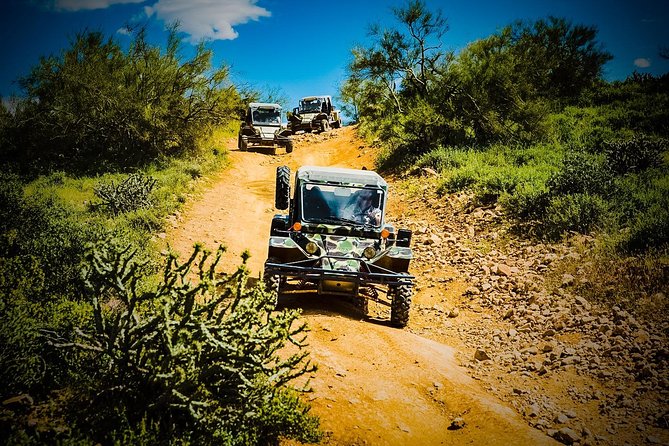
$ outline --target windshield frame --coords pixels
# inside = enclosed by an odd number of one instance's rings
[[[324,101],[320,98],[316,98],[310,101],[301,100],[299,106],[299,111],[302,113],[317,113],[321,112]],[[316,104],[317,102],[317,106],[311,104],[315,101]],[[308,101],[308,108],[306,106]]]
[[[262,126],[273,126],[280,127],[282,124],[282,119],[281,117],[282,113],[280,108],[267,108],[259,107],[251,110],[251,121],[253,125]],[[268,115],[272,112],[272,117],[275,118],[273,121],[257,120],[255,118],[256,112],[260,112]]]
[[[307,223],[332,225],[370,227],[376,229],[381,229],[384,223],[386,192],[383,188],[366,185],[340,185],[311,182],[304,181],[300,186],[300,196],[299,211],[301,220]],[[372,192],[371,208],[380,211],[380,217],[377,225],[372,218],[362,217],[359,213],[356,218],[346,214],[357,208],[357,201],[362,190]],[[326,206],[313,205],[307,206],[311,192],[316,187],[320,189],[322,198]],[[346,190],[351,192],[347,195],[341,195]]]

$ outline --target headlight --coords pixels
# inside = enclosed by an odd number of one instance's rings
[[[306,252],[313,255],[317,253],[319,249],[317,244],[313,242],[308,242],[305,247]]]
[[[370,245],[363,250],[363,256],[368,259],[369,259],[373,258],[376,254],[376,249]]]

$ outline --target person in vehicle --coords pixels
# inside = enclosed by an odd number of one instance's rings
[[[308,219],[318,219],[331,217],[332,213],[331,210],[321,190],[318,186],[315,186],[305,191],[304,208],[305,217]]]
[[[374,191],[369,189],[362,189],[354,194],[353,198],[349,204],[344,208],[341,214],[342,218],[356,221],[363,224],[380,225],[381,221],[382,212],[377,203],[378,198]]]

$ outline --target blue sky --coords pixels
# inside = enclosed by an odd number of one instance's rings
[[[354,46],[367,44],[369,25],[373,23],[388,26],[397,25],[390,7],[404,5],[403,0],[74,0],[3,0],[0,6],[0,51],[3,66],[0,70],[0,95],[4,98],[21,92],[14,81],[39,62],[39,57],[58,53],[68,46],[69,39],[77,32],[85,29],[102,31],[125,46],[131,38],[121,32],[125,24],[147,24],[151,43],[165,44],[165,24],[177,20],[181,21],[186,55],[196,41],[204,37],[215,54],[213,63],[231,65],[234,81],[248,84],[259,89],[278,89],[289,98],[288,108],[295,106],[300,97],[315,94],[337,95],[337,87],[345,77],[345,69]],[[658,46],[669,47],[669,0],[551,0],[486,0],[474,1],[426,0],[429,9],[440,9],[451,27],[442,39],[444,48],[458,52],[470,42],[487,36],[518,19],[533,20],[551,15],[564,17],[576,24],[594,25],[599,31],[599,41],[615,58],[604,67],[607,80],[623,79],[634,71],[656,74],[669,73],[669,61],[658,57]]]

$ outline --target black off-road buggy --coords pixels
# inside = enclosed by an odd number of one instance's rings
[[[272,220],[267,261],[264,268],[264,280],[267,287],[278,294],[295,290],[311,289],[321,294],[350,296],[366,315],[369,299],[391,306],[391,324],[399,328],[408,324],[414,277],[407,272],[413,255],[410,247],[411,231],[404,229],[397,230],[385,223],[384,218],[387,195],[387,183],[374,171],[307,166],[300,168],[295,175],[295,184],[291,200],[290,171],[286,165],[277,168],[275,203],[277,210],[288,210],[288,214],[276,214]],[[374,202],[367,215],[356,215],[352,212],[361,193]]]

